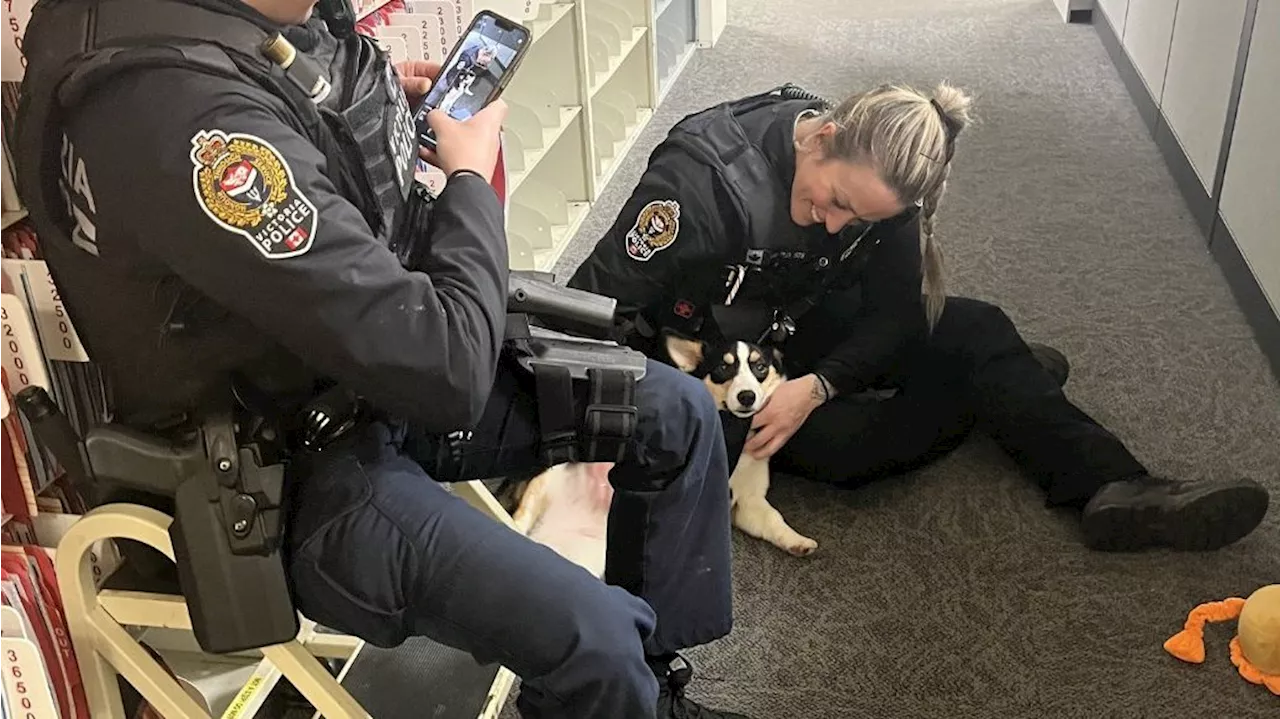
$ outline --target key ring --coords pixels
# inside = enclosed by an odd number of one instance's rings
[[[769,327],[760,337],[756,344],[767,344],[780,345],[795,333],[796,325],[793,319],[781,310],[775,309],[773,315],[773,319]]]

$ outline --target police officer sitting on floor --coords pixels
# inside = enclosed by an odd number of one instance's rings
[[[546,465],[534,379],[506,358],[508,255],[501,205],[490,183],[505,106],[500,100],[464,123],[432,112],[439,153],[429,157],[450,176],[427,221],[425,189],[412,178],[419,149],[409,109],[440,68],[416,64],[397,73],[377,46],[334,10],[312,17],[314,0],[61,0],[37,6],[23,45],[29,59],[24,97],[59,92],[60,121],[24,120],[25,170],[49,156],[54,180],[27,175],[22,187],[64,215],[48,222],[41,238],[63,299],[90,354],[110,373],[119,423],[151,432],[180,422],[211,386],[233,372],[270,398],[270,411],[287,416],[342,387],[365,406],[352,428],[315,450],[294,448],[286,480],[284,555],[297,609],[319,623],[386,647],[420,634],[509,668],[523,679],[519,707],[525,717],[717,717],[682,694],[691,670],[676,652],[726,635],[731,628],[730,535],[726,446],[715,408],[699,381],[651,361],[631,400],[638,414],[610,479],[616,491],[610,515],[606,582],[490,519],[436,483],[535,471]],[[278,31],[297,53],[287,71],[261,49]],[[128,48],[81,56],[87,27],[94,42]],[[58,88],[49,86],[63,62],[82,63]],[[578,392],[576,418],[585,415],[586,392]]]
[[[930,97],[912,89],[888,85],[853,95],[833,107],[792,85],[685,117],[653,152],[646,170],[613,226],[571,278],[570,286],[617,297],[622,339],[657,359],[671,361],[663,344],[667,335],[708,341],[765,339],[781,348],[789,377],[754,418],[751,438],[746,425],[726,425],[732,460],[741,441],[756,457],[772,457],[775,470],[850,487],[922,466],[957,446],[973,427],[988,433],[1046,491],[1049,504],[1081,507],[1084,542],[1091,548],[1116,550],[1158,546],[1207,550],[1235,542],[1256,528],[1267,510],[1268,494],[1246,478],[1186,483],[1151,476],[1119,440],[1063,396],[1068,362],[1054,349],[1026,344],[1001,308],[972,299],[945,296],[942,263],[933,223],[948,178],[956,137],[968,121],[969,97],[945,83]]]

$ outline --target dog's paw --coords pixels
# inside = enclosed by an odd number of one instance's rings
[[[797,540],[792,542],[783,549],[794,556],[801,557],[811,554],[816,550],[818,545],[816,541],[805,537],[801,537]]]

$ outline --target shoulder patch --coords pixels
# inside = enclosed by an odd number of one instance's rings
[[[317,224],[317,211],[313,203],[301,193],[294,180],[291,169],[280,153],[268,142],[254,135],[208,130],[198,132],[192,138],[193,188],[202,210],[218,225],[245,238],[268,259],[293,257],[306,253],[313,245]]]
[[[634,260],[647,262],[657,253],[672,245],[678,236],[680,208],[679,203],[673,200],[654,200],[645,205],[638,214],[635,222],[626,235],[625,241],[627,254]]]

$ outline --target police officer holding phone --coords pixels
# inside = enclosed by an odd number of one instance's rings
[[[29,61],[18,120],[18,181],[65,303],[86,348],[111,378],[118,422],[149,434],[173,431],[204,411],[200,401],[231,376],[241,406],[288,429],[283,555],[296,608],[311,619],[385,647],[422,634],[510,668],[524,680],[519,705],[524,717],[722,717],[683,695],[691,671],[677,651],[725,636],[731,627],[728,467],[716,409],[698,381],[654,362],[634,384],[583,386],[553,413],[535,401],[537,385],[507,354],[508,259],[501,205],[490,183],[506,106],[498,100],[463,123],[431,112],[438,148],[420,150],[409,111],[440,68],[418,62],[395,71],[373,41],[355,33],[346,1],[325,4],[314,18],[312,0],[42,0],[34,11],[23,46]],[[553,458],[595,460],[585,448],[605,446],[620,460],[609,477],[614,487],[605,582],[471,508],[438,483],[536,471]],[[434,199],[412,177],[418,153],[448,173],[447,187]],[[587,392],[621,389],[629,395],[604,404]],[[546,427],[556,411],[570,426]]]

